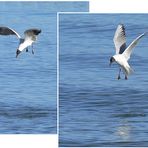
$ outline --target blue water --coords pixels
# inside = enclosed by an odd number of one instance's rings
[[[124,80],[124,75],[122,74],[122,79],[117,81],[118,67],[117,63],[109,67],[109,60],[111,56],[115,54],[113,39],[114,33],[118,24],[121,23],[125,24],[127,39],[127,45],[140,34],[148,30],[148,14],[71,14],[67,15],[65,14],[60,16],[60,146],[65,146],[69,147],[75,146],[79,147],[84,146],[98,147],[105,146],[148,146],[148,69],[148,36],[143,37],[135,49],[129,62],[134,70],[134,74],[130,76],[128,80]]]
[[[56,14],[57,11],[88,11],[88,2],[0,2],[0,25],[5,26],[9,26],[15,30],[23,36],[23,32],[27,29],[32,28],[39,28],[43,31],[38,37],[38,41],[34,45],[35,55],[31,55],[31,48],[28,53],[23,52],[18,59],[15,58],[16,54],[16,50],[18,46],[18,41],[15,36],[0,36],[0,134],[9,133],[9,134],[22,133],[36,134],[51,133],[56,133],[57,129],[57,111],[56,113],[57,105],[57,97],[56,86],[57,82],[56,67],[57,63],[56,34],[56,19],[57,21]]]

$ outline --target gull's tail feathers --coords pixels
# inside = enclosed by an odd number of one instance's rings
[[[134,71],[131,67],[127,66],[123,68],[124,71],[126,76],[128,76],[132,74],[133,74]]]
[[[130,67],[128,69],[128,75],[129,75],[133,74],[134,70]]]

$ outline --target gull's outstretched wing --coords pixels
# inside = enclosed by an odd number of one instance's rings
[[[10,28],[6,27],[0,27],[0,35],[15,35],[20,39],[21,38],[19,34],[17,32]]]
[[[114,41],[115,46],[116,54],[122,54],[126,48],[126,40],[125,29],[123,24],[119,24],[116,30],[113,41]]]
[[[146,33],[144,33],[140,35],[127,47],[127,48],[123,53],[124,57],[128,60],[129,59],[132,52],[132,49],[136,46],[138,42]]]
[[[42,32],[41,31],[40,29],[32,28],[34,29],[29,29],[24,32],[25,36],[25,39],[29,39],[28,38],[34,41],[36,41],[37,35]]]

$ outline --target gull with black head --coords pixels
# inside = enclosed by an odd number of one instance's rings
[[[138,42],[142,37],[146,35],[146,33],[143,33],[137,37],[137,38],[133,40],[131,44],[127,47],[126,45],[126,41],[125,28],[123,24],[119,24],[116,30],[113,41],[114,41],[115,46],[116,54],[110,58],[110,67],[112,63],[115,62],[120,66],[119,69],[118,80],[122,77],[119,76],[122,69],[125,75],[125,79],[128,79],[128,76],[133,73],[133,71],[131,67],[128,62],[128,61],[130,58],[132,51],[132,49],[136,46]]]
[[[34,54],[33,44],[37,39],[37,35],[41,33],[41,30],[40,29],[32,28],[34,29],[29,29],[24,32],[24,36],[26,37],[22,38],[21,37],[15,30],[14,30],[8,27],[0,27],[0,35],[15,35],[19,40],[19,44],[18,48],[16,52],[16,59],[20,53],[21,53],[25,48],[27,53],[28,51],[28,47],[31,46],[32,46],[32,54]]]

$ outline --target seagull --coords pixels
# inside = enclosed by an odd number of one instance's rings
[[[28,51],[28,47],[31,46],[32,46],[32,54],[34,54],[33,44],[37,39],[37,35],[41,33],[41,30],[40,29],[32,28],[34,29],[29,29],[24,32],[24,36],[26,37],[22,38],[21,37],[15,30],[14,30],[8,27],[0,27],[0,35],[15,35],[19,40],[19,45],[17,50],[16,51],[16,59],[20,53],[21,53],[25,48],[27,53]]]
[[[133,73],[133,70],[129,64],[128,61],[130,58],[132,51],[132,49],[136,46],[138,42],[146,33],[144,33],[140,35],[135,39],[132,42],[129,46],[126,46],[126,41],[125,28],[123,24],[119,24],[117,27],[113,40],[114,42],[116,53],[115,55],[110,58],[110,67],[112,63],[115,62],[119,65],[119,73],[117,78],[119,81],[120,77],[120,75],[121,69],[125,75],[125,79],[127,80],[129,75]]]

